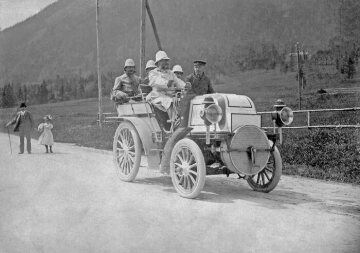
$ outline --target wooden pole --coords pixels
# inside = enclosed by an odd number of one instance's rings
[[[159,50],[162,50],[162,48],[159,37],[156,27],[154,19],[152,14],[150,8],[148,1],[149,0],[145,0],[146,2],[146,6],[147,12],[149,16],[149,18],[151,22],[154,33],[157,43]]]
[[[96,0],[96,24],[97,50],[97,67],[98,85],[98,97],[99,103],[98,107],[99,119],[99,128],[102,129],[102,86],[101,79],[100,64],[100,60],[99,41],[99,0]]]
[[[297,57],[298,73],[298,88],[299,104],[299,110],[301,110],[301,101],[302,83],[301,79],[302,79],[300,75],[300,58],[299,43],[296,43]]]
[[[146,0],[140,0],[142,1],[141,6],[141,22],[140,41],[140,77],[143,78],[145,77],[145,43],[146,33],[145,29],[146,25]]]

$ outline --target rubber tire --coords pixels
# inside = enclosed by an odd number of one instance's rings
[[[251,177],[251,176],[247,178],[247,181],[251,188],[256,191],[267,193],[271,192],[277,185],[279,183],[281,175],[282,175],[282,160],[280,154],[280,153],[276,147],[275,146],[275,150],[270,154],[270,157],[273,156],[275,163],[273,175],[270,182],[267,184],[263,186],[258,185]],[[258,173],[258,174],[262,172],[263,170]]]
[[[141,161],[141,156],[142,152],[141,141],[139,137],[138,133],[134,126],[129,122],[121,122],[117,129],[114,136],[113,147],[113,161],[118,177],[123,181],[129,182],[133,181],[136,177],[138,173]],[[117,159],[117,141],[119,137],[119,133],[124,129],[129,129],[132,135],[133,140],[134,142],[135,154],[134,165],[132,169],[130,169],[130,173],[127,175],[123,174],[118,164]]]
[[[181,197],[188,198],[192,199],[197,197],[201,192],[205,184],[206,170],[206,166],[203,154],[200,148],[197,143],[190,139],[184,138],[177,142],[174,147],[171,154],[170,163],[170,173],[173,185],[175,189]],[[176,182],[175,168],[174,161],[175,163],[176,154],[180,151],[182,147],[187,147],[191,151],[198,166],[197,167],[198,172],[197,183],[194,190],[189,193],[184,191],[178,186]]]

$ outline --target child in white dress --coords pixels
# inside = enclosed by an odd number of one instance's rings
[[[52,147],[54,144],[53,135],[51,129],[53,128],[53,124],[51,122],[52,119],[51,115],[47,115],[42,119],[44,119],[44,123],[41,123],[38,127],[38,131],[41,132],[42,132],[40,136],[38,141],[40,145],[45,145],[46,151],[46,153],[49,153],[49,149],[47,148],[50,148],[50,153],[53,153]]]

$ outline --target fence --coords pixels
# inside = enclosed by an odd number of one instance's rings
[[[301,125],[290,126],[284,127],[282,128],[293,129],[300,129],[323,128],[360,128],[360,107],[354,107],[352,108],[330,109],[323,109],[301,110],[297,110],[293,111],[294,115],[294,122],[295,124],[295,120],[300,117],[295,116],[301,114],[305,115],[306,125],[305,124]],[[353,123],[345,124],[319,124],[312,125],[311,119],[311,113],[322,113],[320,114],[329,113],[334,113],[337,112],[355,112],[355,116],[354,118],[350,118]],[[264,126],[263,123],[269,123],[269,119],[268,121],[263,121],[262,119],[262,128],[272,128],[272,126]],[[269,114],[271,117],[271,112],[258,112],[258,114],[265,115]],[[262,118],[264,118],[263,115]]]
[[[294,122],[291,126],[286,126],[282,128],[289,129],[301,129],[324,128],[360,128],[360,112],[360,107],[354,107],[352,108],[328,109],[321,109],[301,110],[297,110],[293,111],[294,115]],[[312,125],[311,118],[311,113],[322,113],[320,114],[329,113],[333,113],[335,112],[355,112],[355,116],[352,120],[355,123],[349,124],[320,124]],[[258,114],[262,115],[262,128],[268,129],[273,128],[272,124],[271,115],[272,112],[258,112]],[[117,113],[103,113],[103,123],[117,122]],[[293,125],[297,122],[301,121],[297,115],[302,114],[306,117],[302,118],[306,120],[306,125]],[[263,115],[269,115],[268,120],[264,120]],[[96,116],[98,117],[97,121],[99,121],[99,114]],[[264,125],[268,122],[268,126]],[[359,115],[356,115],[358,113]]]

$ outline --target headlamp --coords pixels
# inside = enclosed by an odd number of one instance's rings
[[[204,109],[203,114],[204,112],[205,117],[210,123],[215,124],[219,122],[222,118],[222,111],[221,107],[215,104],[213,104]]]
[[[284,107],[280,110],[274,111],[272,114],[272,119],[275,120],[276,125],[279,127],[291,125],[290,124],[293,122],[294,116],[293,110],[288,107]]]

